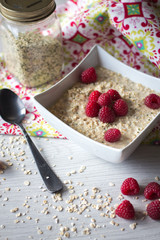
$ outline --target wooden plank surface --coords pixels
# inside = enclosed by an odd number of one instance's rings
[[[156,175],[160,177],[160,162],[159,158],[160,154],[160,148],[151,146],[140,146],[132,155],[129,159],[120,164],[113,164],[100,159],[87,152],[69,140],[51,139],[43,139],[33,138],[33,140],[41,151],[46,160],[65,184],[61,200],[55,200],[56,195],[48,193],[43,183],[29,149],[22,139],[18,137],[0,136],[1,160],[13,163],[13,165],[8,167],[3,174],[0,175],[0,198],[1,202],[0,215],[0,239],[16,240],[29,239],[58,239],[61,234],[65,234],[65,227],[67,227],[70,235],[70,239],[108,239],[112,240],[123,239],[149,239],[158,240],[160,232],[159,221],[155,221],[144,215],[146,205],[149,201],[145,202],[143,194],[144,187],[151,181],[160,181],[155,180]],[[119,200],[120,187],[123,180],[128,177],[134,177],[140,183],[141,191],[137,199],[134,197],[123,197],[129,200],[134,205],[136,213],[136,219],[130,221],[118,218],[112,218],[112,208],[115,209],[115,204],[119,204],[123,199]],[[137,222],[137,227],[133,230],[129,225]],[[76,199],[72,203],[68,203],[74,194]],[[100,192],[94,193],[93,188],[98,188]],[[85,235],[87,227],[89,230],[90,235]],[[112,220],[119,226],[112,225]],[[73,232],[74,225],[78,232]],[[87,208],[80,214],[83,207]],[[62,240],[68,237],[61,236]],[[94,218],[95,220],[95,225],[92,224]],[[113,198],[111,202],[109,197]],[[52,229],[48,230],[50,225]],[[106,206],[106,202],[110,203]]]

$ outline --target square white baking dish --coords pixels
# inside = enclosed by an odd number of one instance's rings
[[[119,163],[125,160],[136,148],[142,141],[145,137],[152,129],[160,118],[160,113],[156,115],[156,116],[147,126],[132,142],[122,149],[118,149],[110,147],[95,141],[81,134],[75,130],[70,127],[47,110],[47,108],[54,104],[63,94],[67,90],[72,87],[75,82],[79,81],[80,75],[83,70],[87,68],[92,67],[99,66],[107,68],[113,71],[121,74],[129,79],[134,82],[140,83],[143,85],[156,91],[160,91],[160,79],[153,77],[138,71],[124,64],[113,57],[98,45],[95,45],[84,59],[67,75],[61,80],[50,88],[42,93],[38,94],[33,98],[36,107],[38,111],[47,122],[66,137],[72,140],[81,146],[95,155],[105,160],[115,163]]]

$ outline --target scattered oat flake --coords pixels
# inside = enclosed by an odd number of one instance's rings
[[[20,222],[20,221],[16,219],[15,221],[14,219],[14,223],[16,223],[16,224]]]
[[[30,182],[28,181],[24,181],[24,185],[26,186],[29,186],[30,184]]]
[[[147,199],[142,199],[142,202],[147,202]]]
[[[70,233],[69,232],[65,232],[64,235],[65,237],[69,238],[70,237]]]
[[[160,181],[160,177],[158,176],[156,176],[155,179],[156,181]]]
[[[4,201],[8,201],[10,199],[7,197],[2,200]]]
[[[38,229],[37,233],[39,234],[43,234],[43,231],[39,229]]]
[[[18,217],[22,216],[22,213],[18,213],[17,215],[16,213],[16,217]]]
[[[96,224],[94,223],[90,223],[90,227],[92,228],[96,228]]]
[[[124,196],[121,194],[119,194],[118,199],[120,200],[124,199]]]
[[[65,176],[71,176],[71,173],[69,172],[65,174],[67,175]]]
[[[77,232],[77,228],[76,227],[72,227],[71,230],[73,232]]]
[[[114,186],[116,185],[112,182],[109,182],[109,186]]]
[[[115,223],[113,220],[111,221],[110,222],[111,225],[115,225]]]
[[[11,209],[10,212],[14,213],[18,211],[20,209],[18,208],[13,208],[15,209]]]
[[[85,228],[83,231],[84,236],[85,235],[89,235],[91,233],[89,228]]]
[[[133,230],[136,228],[137,223],[133,223],[128,226]]]
[[[79,173],[85,172],[84,171],[86,168],[87,167],[82,165],[79,170]]]
[[[47,225],[47,230],[52,230],[52,226],[50,224],[48,227]]]
[[[62,206],[58,206],[57,209],[59,212],[63,211],[63,207]]]
[[[111,213],[110,215],[110,219],[111,217],[112,219],[116,217],[115,213]]]

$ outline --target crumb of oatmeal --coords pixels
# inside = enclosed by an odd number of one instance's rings
[[[115,187],[115,183],[111,182],[109,182],[109,186],[113,187],[114,185]]]
[[[138,223],[133,223],[128,226],[133,230],[136,228],[137,224]]]
[[[122,228],[119,230],[124,231],[125,231],[125,228]]]
[[[160,177],[158,176],[156,176],[155,179],[156,181],[160,181]]]
[[[15,209],[11,209],[10,212],[13,213],[17,212],[19,209],[20,208],[13,208]]]
[[[50,225],[48,225],[47,228],[47,230],[52,230],[52,226]]]
[[[28,181],[24,181],[24,185],[26,186],[29,186],[30,184],[30,182]]]

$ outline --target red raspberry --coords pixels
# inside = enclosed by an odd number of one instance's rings
[[[117,116],[125,116],[128,112],[128,106],[126,102],[122,99],[119,99],[114,103],[113,108],[114,111]]]
[[[121,137],[121,133],[118,129],[114,128],[110,128],[112,129],[108,129],[105,133],[104,138],[107,142],[114,142],[119,141],[120,137]]]
[[[96,90],[90,93],[92,94],[89,95],[89,99],[87,100],[92,101],[93,101],[97,102],[99,97],[101,94],[99,91]]]
[[[126,200],[122,201],[122,203],[116,208],[115,213],[115,214],[122,218],[127,219],[133,219],[135,215],[134,207],[133,206],[128,200]]]
[[[108,93],[104,93],[100,95],[98,99],[98,104],[101,106],[109,106],[107,107],[111,106],[112,102],[110,95]]]
[[[122,194],[127,195],[135,195],[139,193],[140,189],[138,182],[137,183],[136,179],[132,178],[128,178],[126,179],[125,179],[121,186],[121,190]]]
[[[114,111],[110,108],[106,106],[103,106],[100,110],[98,115],[101,122],[102,121],[104,123],[110,123],[114,122],[115,118],[115,116]]]
[[[149,95],[145,98],[144,103],[147,107],[152,109],[156,109],[160,108],[160,97],[158,95],[154,94],[151,94]]]
[[[148,204],[147,208],[147,212],[150,217],[155,220],[156,220],[160,219],[160,200],[156,199],[158,200],[155,200]]]
[[[118,93],[119,92],[113,89],[110,89],[106,92],[110,94],[112,101],[115,101],[121,98],[120,94]]]
[[[96,73],[95,68],[91,67],[85,70],[81,73],[81,80],[82,82],[87,84],[96,82],[97,78],[97,77]]]
[[[158,198],[160,198],[160,185],[158,183],[154,182],[150,182],[145,188],[144,191],[144,195],[146,199],[152,200]]]
[[[87,116],[90,117],[97,117],[99,112],[100,107],[98,103],[94,101],[89,101],[87,104],[85,111]]]

